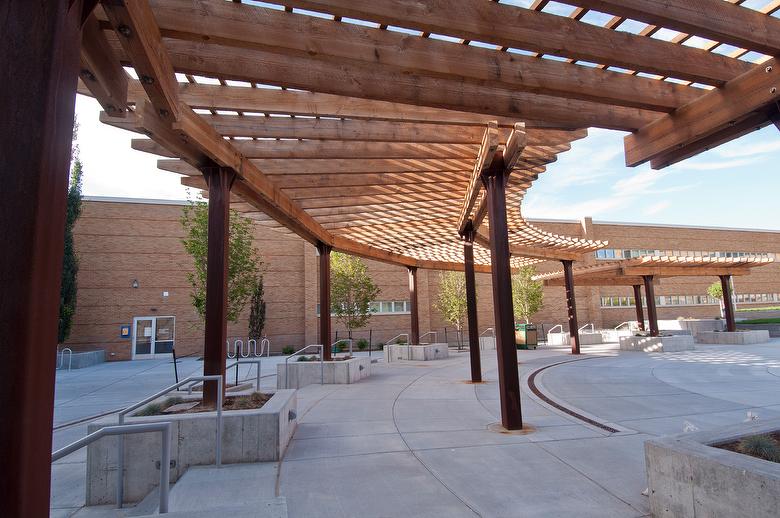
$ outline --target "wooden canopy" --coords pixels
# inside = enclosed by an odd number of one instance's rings
[[[261,5],[220,0],[105,0],[84,25],[80,90],[95,95],[105,110],[102,121],[146,135],[133,141],[133,148],[160,155],[159,168],[184,175],[183,184],[205,189],[201,168],[215,164],[233,169],[239,174],[232,191],[238,208],[263,225],[280,228],[349,253],[408,266],[450,269],[462,268],[461,235],[468,221],[479,228],[487,209],[479,178],[498,152],[511,173],[506,193],[513,265],[550,259],[572,260],[605,244],[552,234],[532,227],[521,215],[520,202],[533,181],[592,126],[633,132],[625,139],[628,165],[651,161],[655,168],[668,165],[777,120],[777,73],[772,56],[780,49],[780,21],[772,16],[780,7],[776,0],[757,10],[741,7],[742,0],[659,1],[570,1],[578,6],[562,16],[560,4],[536,0],[530,8],[483,0],[444,1],[386,0],[376,2],[287,0]],[[489,242],[484,229],[478,229],[474,256],[480,270],[489,265]]]
[[[733,258],[722,257],[660,256],[647,256],[617,261],[605,261],[594,265],[572,269],[577,285],[588,286],[622,285],[629,286],[643,284],[643,276],[651,276],[655,279],[682,276],[719,276],[728,275],[733,276],[748,275],[752,269],[774,263],[774,256],[762,253]],[[535,275],[534,280],[542,280],[547,286],[563,286],[565,273],[561,270]]]

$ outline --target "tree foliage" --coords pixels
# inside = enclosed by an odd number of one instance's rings
[[[543,286],[541,282],[532,279],[536,272],[534,268],[530,266],[525,266],[520,269],[520,271],[512,276],[513,310],[515,317],[524,319],[528,323],[531,316],[540,310],[543,305]]]
[[[439,292],[434,306],[441,314],[445,321],[455,326],[458,331],[462,331],[467,311],[466,288],[465,275],[461,272],[447,271],[440,273],[440,279]]]
[[[365,327],[371,318],[370,304],[381,292],[368,273],[366,265],[360,258],[342,253],[334,252],[331,256],[331,311],[336,317],[347,329],[350,337],[353,329]]]
[[[74,244],[73,231],[74,226],[82,211],[82,164],[78,156],[78,146],[74,144],[72,151],[72,164],[70,176],[70,183],[67,198],[64,241],[63,266],[61,278],[58,329],[58,344],[66,341],[70,334],[77,301],[77,278],[79,263]],[[78,126],[74,122],[74,140]]]
[[[264,282],[263,275],[259,274],[256,281],[250,305],[249,325],[248,334],[248,338],[258,340],[262,337],[265,324],[266,308],[266,304],[264,300]]]
[[[720,282],[715,282],[709,286],[708,286],[707,290],[707,294],[711,297],[718,300],[722,301],[723,297],[723,291],[722,286]]]
[[[236,322],[255,291],[262,263],[257,250],[253,245],[252,222],[235,211],[230,210],[228,273],[228,321]],[[208,205],[204,202],[191,201],[183,210],[181,222],[186,235],[182,240],[185,250],[194,260],[194,271],[188,273],[187,277],[192,287],[191,299],[194,307],[201,318],[205,320],[207,258],[208,248]]]

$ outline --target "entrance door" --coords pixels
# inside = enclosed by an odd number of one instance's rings
[[[175,317],[171,316],[164,316],[160,317],[134,317],[132,345],[133,347],[132,359],[146,359],[160,357],[166,357],[171,355],[174,346],[175,336]]]

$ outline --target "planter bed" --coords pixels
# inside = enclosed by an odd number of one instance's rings
[[[447,343],[433,343],[435,344],[415,345],[405,345],[395,344],[385,346],[385,361],[389,363],[400,360],[427,361],[449,358],[448,347]]]
[[[323,384],[352,384],[370,375],[371,361],[370,357],[359,357],[346,360],[324,361],[321,374],[321,365],[318,360],[310,361],[289,361],[286,368],[284,363],[277,364],[277,388],[300,388],[312,384],[320,384],[322,378]]]
[[[281,458],[297,425],[297,390],[277,390],[261,408],[246,410],[223,410],[222,459],[223,464],[253,462],[277,461]],[[192,465],[213,465],[216,459],[215,438],[217,423],[215,411],[206,412],[156,415],[150,416],[128,416],[124,422],[128,424],[166,421],[171,423],[171,482],[175,482]],[[124,502],[138,502],[159,484],[160,433],[128,435],[124,439]],[[89,445],[87,451],[86,505],[114,504],[116,499],[117,437],[106,437]],[[93,422],[87,427],[90,433],[102,427],[117,424],[116,416]],[[157,401],[164,401],[168,395]]]
[[[770,338],[768,330],[744,330],[746,331],[726,332],[701,332],[696,335],[696,342],[703,344],[729,344],[738,345],[759,344],[769,342]]]
[[[727,450],[715,446],[731,443],[752,435],[777,433],[780,429],[780,418],[769,421],[734,425],[719,430],[684,434],[645,441],[645,451],[651,513],[655,517],[687,517],[691,516],[724,517],[740,516],[759,518],[777,517],[780,506],[780,464]]]
[[[621,351],[661,352],[676,352],[690,350],[695,348],[693,336],[686,333],[686,335],[660,336],[656,337],[646,336],[634,336],[622,337],[619,339]]]

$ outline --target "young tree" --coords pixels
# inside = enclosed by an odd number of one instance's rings
[[[711,297],[718,300],[720,309],[721,317],[724,317],[724,309],[725,311],[723,300],[723,291],[721,283],[716,281],[707,288],[707,294]]]
[[[334,252],[331,256],[331,310],[335,315],[337,320],[343,324],[348,330],[348,337],[352,339],[352,330],[366,326],[371,317],[370,304],[379,294],[381,290],[373,281],[368,273],[366,265],[360,258],[342,253]],[[321,313],[327,309],[320,308]]]
[[[254,292],[262,263],[257,250],[253,245],[252,222],[235,211],[230,210],[228,273],[228,321],[235,322]],[[208,244],[208,205],[204,202],[192,202],[183,209],[181,223],[185,231],[185,236],[182,241],[186,252],[191,255],[194,261],[195,270],[186,274],[192,287],[191,299],[194,307],[201,318],[205,320],[207,258]]]
[[[461,272],[446,271],[440,273],[440,283],[438,296],[434,305],[441,314],[445,321],[455,326],[458,334],[458,339],[459,345],[461,340],[461,332],[463,328],[467,310],[466,290],[465,275]]]
[[[540,310],[543,305],[543,286],[541,282],[535,281],[531,278],[536,274],[534,267],[526,266],[520,269],[520,271],[512,276],[513,311],[515,316],[523,319],[528,323],[531,316]]]
[[[73,235],[73,228],[82,211],[82,164],[79,159],[78,146],[74,143],[72,153],[72,164],[70,178],[70,184],[67,197],[63,262],[63,268],[61,278],[60,301],[58,327],[58,343],[63,343],[69,337],[76,308],[77,290],[78,258],[75,251]],[[78,125],[74,122],[74,142],[76,137]]]
[[[264,293],[263,275],[259,274],[256,281],[250,305],[249,327],[248,332],[248,338],[258,340],[262,338],[265,323],[266,309],[266,304],[263,297]]]

